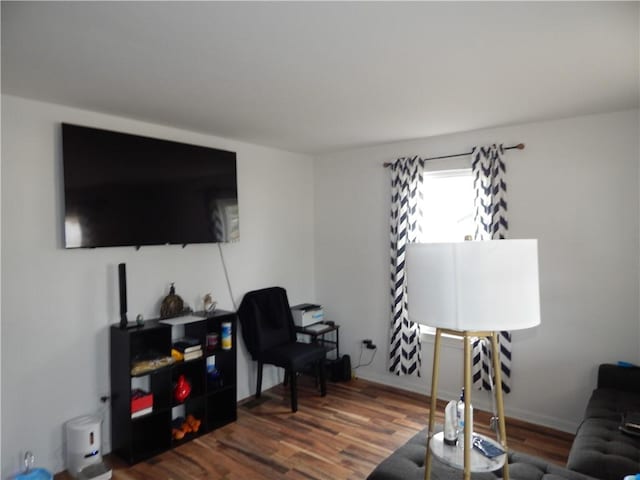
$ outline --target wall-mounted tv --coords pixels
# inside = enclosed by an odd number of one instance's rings
[[[85,248],[119,246],[135,246],[239,241],[239,217],[237,195],[236,153],[212,148],[62,123],[64,197],[64,243],[66,248]]]

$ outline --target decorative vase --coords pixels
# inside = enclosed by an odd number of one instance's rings
[[[161,308],[160,313],[161,318],[167,318],[176,316],[183,313],[184,308],[184,304],[183,300],[180,296],[176,294],[175,287],[173,283],[171,283],[170,291],[168,295],[164,298],[161,304]]]
[[[191,385],[186,379],[184,375],[180,375],[174,389],[174,397],[177,402],[180,403],[184,402],[191,392]]]

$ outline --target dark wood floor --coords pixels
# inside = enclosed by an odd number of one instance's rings
[[[363,479],[384,459],[416,433],[425,427],[428,421],[428,397],[361,380],[344,383],[329,383],[327,396],[323,398],[318,395],[309,376],[299,381],[299,411],[294,414],[290,411],[288,393],[284,387],[278,386],[264,393],[262,399],[242,402],[238,410],[238,421],[171,451],[129,468],[114,458],[106,458],[114,468],[113,478],[117,480],[182,480],[247,479],[256,480],[279,479]],[[507,418],[507,436],[510,449],[532,454],[564,466],[573,439],[573,435]],[[487,412],[474,411],[475,430],[489,435]],[[442,423],[444,403],[439,405],[437,422]],[[59,480],[71,479],[65,473],[54,477]]]

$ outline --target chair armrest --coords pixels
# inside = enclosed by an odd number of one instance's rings
[[[600,364],[598,372],[598,388],[614,389],[624,391],[640,393],[640,367],[629,366],[629,367],[612,364]]]

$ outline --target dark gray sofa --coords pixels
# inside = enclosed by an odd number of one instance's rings
[[[598,371],[597,387],[593,392],[587,406],[582,424],[579,427],[568,458],[567,467],[603,480],[620,480],[626,475],[640,473],[640,438],[624,433],[619,430],[623,414],[627,412],[640,412],[640,367],[626,367],[610,364],[601,364]]]
[[[604,364],[599,366],[597,387],[589,400],[584,419],[578,430],[568,459],[567,468],[558,467],[533,456],[514,452],[509,452],[510,476],[511,480],[595,480],[622,480],[625,475],[640,473],[640,439],[618,431],[623,413],[632,411],[640,412],[640,368]],[[426,437],[426,429],[417,434],[374,469],[367,480],[423,480]],[[431,476],[432,480],[456,480],[461,478],[461,472],[445,465],[434,459]],[[492,473],[472,474],[473,480],[497,480],[502,474],[502,469]]]
[[[427,429],[424,429],[377,466],[375,470],[368,476],[368,480],[424,480],[424,466]],[[595,480],[588,476],[559,467],[532,456],[518,453],[510,452],[509,457],[509,474],[511,480]],[[431,480],[459,480],[463,477],[461,471],[448,466],[434,459],[432,465]],[[472,480],[498,480],[502,474],[502,469],[495,472],[472,474]]]

